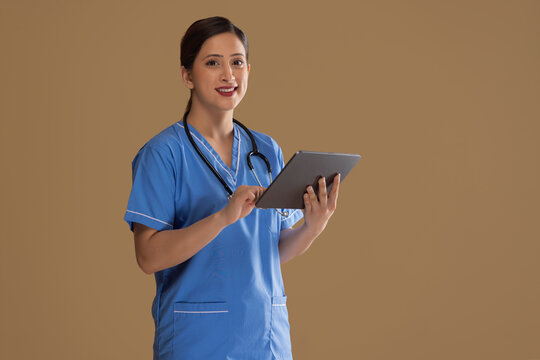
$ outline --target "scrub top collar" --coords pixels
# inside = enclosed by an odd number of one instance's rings
[[[233,123],[233,127],[234,135],[233,140],[231,169],[228,167],[215,150],[199,131],[188,122],[188,127],[197,145],[217,171],[221,174],[224,179],[233,185],[233,192],[237,185],[238,173],[241,153],[242,139],[239,133],[241,131],[236,124]],[[181,135],[186,144],[197,157],[199,156],[196,152],[186,135],[185,136],[184,127],[182,121],[176,122],[182,129]]]

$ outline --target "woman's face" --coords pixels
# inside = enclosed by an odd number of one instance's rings
[[[193,90],[193,104],[198,102],[203,106],[213,110],[229,111],[234,109],[240,102],[246,93],[248,82],[248,76],[250,67],[246,60],[245,49],[242,43],[234,33],[222,33],[208,38],[203,44],[194,61],[192,69],[188,72],[182,66],[182,78],[187,87]]]

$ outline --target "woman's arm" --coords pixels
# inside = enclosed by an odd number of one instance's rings
[[[256,186],[239,186],[225,207],[221,210],[183,229],[168,230],[158,231],[139,223],[134,223],[134,235],[136,256],[138,264],[145,273],[150,274],[174,266],[187,260],[209,243],[227,226],[248,215],[253,209],[258,198],[262,195],[264,188]]]
[[[333,214],[336,208],[340,181],[340,173],[334,177],[332,188],[329,195],[327,195],[326,184],[324,177],[319,178],[319,201],[311,185],[308,187],[308,191],[304,196],[304,202],[305,206],[304,213],[304,224],[296,229],[286,229],[280,232],[279,245],[280,262],[283,264],[304,253],[325,228],[329,219]]]

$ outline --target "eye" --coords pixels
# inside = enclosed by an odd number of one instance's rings
[[[217,61],[215,60],[208,60],[210,61],[206,62],[206,65],[209,66],[213,66],[217,65]]]
[[[233,64],[238,66],[242,66],[244,63],[244,61],[240,59],[237,59],[233,61]]]

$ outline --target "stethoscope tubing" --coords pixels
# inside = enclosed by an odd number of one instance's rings
[[[212,165],[209,161],[204,155],[196,144],[188,128],[187,119],[189,111],[184,114],[183,120],[183,124],[186,134],[192,145],[195,149],[200,157],[220,182],[228,194],[228,200],[233,195],[233,191],[231,189],[222,177]],[[272,172],[270,163],[266,157],[266,156],[259,152],[257,147],[256,142],[251,131],[247,127],[237,120],[233,118],[233,122],[240,126],[248,135],[251,141],[252,145],[252,151],[249,152],[247,156],[247,162],[250,169],[254,174],[261,187],[262,185],[255,172],[251,160],[251,156],[258,156],[265,162],[268,172],[270,180],[271,178],[271,172]]]

